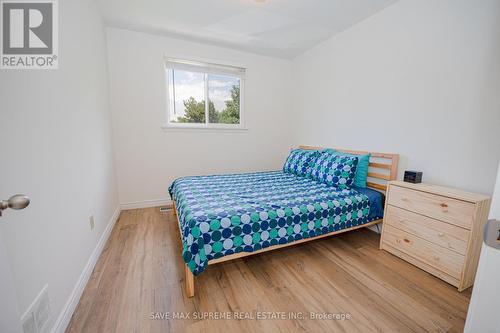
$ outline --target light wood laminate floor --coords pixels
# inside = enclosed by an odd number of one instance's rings
[[[455,288],[396,257],[378,249],[379,235],[371,231],[364,229],[227,263],[208,267],[196,280],[196,296],[190,299],[185,297],[183,285],[184,269],[181,257],[180,240],[173,211],[161,212],[157,208],[122,211],[69,325],[67,332],[253,332],[447,332],[462,332],[470,296],[470,289],[460,294]],[[251,316],[256,319],[200,319],[193,316],[209,315],[211,311],[214,315]],[[324,319],[311,319],[310,312],[317,314],[347,314],[351,318],[346,320]],[[152,319],[151,316],[186,316],[186,312],[191,317],[187,319]],[[271,315],[266,312],[276,312],[273,319],[261,319]],[[277,319],[283,315],[295,319]]]

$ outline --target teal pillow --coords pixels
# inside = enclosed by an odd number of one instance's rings
[[[366,188],[367,177],[368,175],[369,162],[371,155],[370,153],[364,155],[360,155],[352,154],[341,152],[331,149],[326,149],[325,152],[342,156],[358,157],[358,163],[355,176],[353,185],[357,187]]]

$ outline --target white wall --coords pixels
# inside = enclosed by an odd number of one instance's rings
[[[468,333],[483,332],[500,332],[500,318],[497,311],[500,307],[500,288],[497,287],[500,280],[500,250],[494,248],[483,244],[471,300],[468,311],[464,332]],[[489,216],[490,219],[500,219],[500,167],[499,165],[496,184]]]
[[[167,188],[175,178],[190,175],[271,170],[281,168],[290,146],[289,132],[290,100],[290,62],[237,51],[148,34],[112,28],[107,28],[110,92],[114,138],[114,147],[121,204],[150,202],[156,203],[169,200]],[[200,130],[165,130],[161,128],[166,122],[166,88],[163,64],[164,55],[190,59],[208,59],[224,64],[238,64],[247,68],[247,78],[245,84],[245,115],[248,131]]]
[[[1,103],[0,140],[2,144],[0,170],[0,198],[4,199],[15,193],[25,193],[31,197],[32,204],[23,211],[6,211],[0,222],[0,232],[4,237],[10,259],[21,314],[25,312],[43,287],[47,283],[52,309],[52,324],[60,314],[69,299],[82,272],[106,226],[118,207],[118,200],[112,155],[104,30],[100,15],[93,1],[66,0],[59,1],[60,53],[59,69],[51,71],[39,70],[0,70],[0,99]],[[93,214],[97,222],[94,231],[90,231],[89,218]]]
[[[471,1],[467,0],[402,0],[346,31],[313,48],[294,61],[296,130],[295,143],[330,146],[401,153],[400,178],[406,168],[424,171],[424,181],[488,193],[492,193],[500,152],[498,132],[500,124],[500,0]]]

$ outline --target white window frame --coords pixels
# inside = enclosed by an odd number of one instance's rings
[[[245,97],[245,79],[246,69],[244,68],[231,65],[224,65],[208,62],[197,61],[165,57],[164,70],[165,75],[166,109],[166,121],[163,129],[206,129],[239,130],[246,130],[245,123],[244,105]],[[169,89],[168,69],[179,69],[196,72],[204,74],[205,104],[205,123],[201,124],[193,123],[181,123],[171,122],[171,105]],[[225,75],[239,78],[240,82],[240,120],[239,124],[229,124],[209,123],[209,86],[207,78],[208,74],[221,75]]]

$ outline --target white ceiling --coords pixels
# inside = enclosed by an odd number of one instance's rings
[[[318,43],[350,27],[392,4],[398,0],[267,0],[263,1],[247,0],[99,0],[106,24],[112,26],[147,32],[153,32],[195,41],[208,43],[283,58],[293,58]]]

